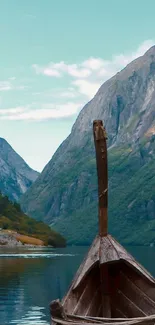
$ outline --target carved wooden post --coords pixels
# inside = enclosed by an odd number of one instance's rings
[[[94,138],[96,153],[97,171],[98,177],[98,189],[99,209],[99,232],[100,236],[106,236],[108,231],[108,217],[107,213],[108,199],[108,180],[107,159],[107,147],[106,140],[107,138],[105,129],[101,120],[95,120],[93,123],[93,128]]]
[[[107,155],[107,147],[106,140],[107,138],[105,129],[101,120],[95,120],[93,124],[93,128],[94,138],[96,153],[97,173],[98,177],[98,189],[99,211],[99,234],[102,242],[102,237],[107,235],[108,229],[108,217],[107,213],[108,203],[108,178]],[[100,264],[100,277],[101,285],[102,307],[102,317],[111,317],[110,295],[109,288],[109,273],[107,264]],[[100,243],[99,254],[99,260],[102,253],[102,247]]]

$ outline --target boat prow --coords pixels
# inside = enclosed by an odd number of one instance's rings
[[[150,273],[133,258],[107,231],[107,197],[108,193],[107,174],[107,161],[106,134],[101,121],[94,121],[94,134],[97,162],[99,201],[99,233],[94,240],[83,262],[79,268],[74,278],[67,294],[63,299],[61,304],[59,300],[53,301],[50,306],[51,314],[51,323],[56,324],[68,325],[72,324],[77,325],[100,324],[116,324],[114,325],[124,324],[128,325],[133,324],[155,324],[155,280]]]

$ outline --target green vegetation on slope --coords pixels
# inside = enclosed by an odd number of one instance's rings
[[[109,232],[113,234],[120,241],[125,244],[149,245],[151,243],[155,243],[155,170],[155,156],[154,158],[155,146],[154,140],[152,137],[150,142],[146,139],[142,139],[138,147],[133,149],[129,146],[125,147],[114,147],[110,149],[108,154],[109,166]],[[70,209],[67,216],[65,218],[65,222],[62,222],[62,216],[56,219],[53,227],[65,235],[69,244],[85,244],[90,243],[97,232],[98,225],[97,208],[97,196],[93,198],[93,193],[97,186],[96,169],[96,161],[88,159],[84,162],[76,165],[76,170],[77,175],[81,174],[81,170],[77,169],[78,166],[83,166],[91,176],[90,186],[86,186],[84,179],[82,192],[76,190],[76,198],[74,202],[75,209]],[[81,201],[81,192],[84,199]],[[83,204],[77,204],[78,200]],[[85,205],[83,201],[87,202]]]
[[[155,243],[154,223],[155,217],[155,199],[154,195],[155,181],[154,177],[155,157],[155,112],[154,108],[155,98],[155,93],[152,86],[155,80],[155,45],[143,56],[135,60],[109,80],[104,83],[94,97],[81,111],[72,128],[71,133],[60,146],[35,182],[22,197],[20,202],[24,211],[38,220],[43,220],[62,233],[67,239],[69,243],[90,243],[97,231],[98,220],[97,215],[97,182],[92,125],[92,121],[99,118],[103,120],[108,136],[109,158],[109,231],[122,242],[140,244],[146,244]]]
[[[61,246],[65,246],[65,240],[60,234],[53,230],[47,225],[42,222],[39,222],[29,217],[22,212],[19,204],[17,203],[13,203],[9,200],[7,196],[3,196],[0,192],[0,228],[12,230],[16,231],[21,234],[30,236],[43,240],[46,246],[47,244],[58,247]]]

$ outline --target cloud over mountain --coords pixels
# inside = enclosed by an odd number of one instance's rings
[[[1,98],[0,107],[0,120],[21,120],[38,121],[50,119],[68,118],[68,117],[77,115],[87,101],[93,98],[100,86],[107,80],[123,68],[133,60],[142,55],[154,44],[153,40],[147,40],[140,45],[136,51],[129,53],[121,54],[112,56],[111,60],[100,58],[90,57],[82,62],[74,63],[68,63],[63,61],[57,62],[52,62],[42,65],[36,63],[32,65],[31,70],[33,78],[32,77],[31,85],[23,85],[23,83],[18,82],[15,77],[0,82],[0,92],[5,93],[11,90],[22,93],[23,97],[25,96],[27,100],[27,104],[19,105],[18,106],[4,107],[3,102],[3,98]],[[45,78],[46,88],[39,89],[37,82],[38,82],[38,78]],[[52,88],[51,83],[53,79],[57,79],[57,85],[62,85]]]

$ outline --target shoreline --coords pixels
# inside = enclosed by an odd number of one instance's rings
[[[9,230],[7,231],[1,230],[0,233],[0,247],[7,247],[9,248],[14,247],[12,248],[19,247],[46,247],[42,241],[36,238],[25,235],[23,235],[14,231]],[[38,242],[38,244],[35,243]]]

